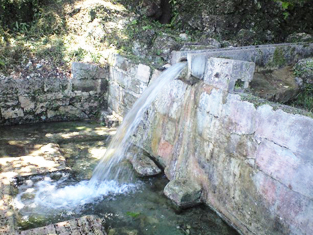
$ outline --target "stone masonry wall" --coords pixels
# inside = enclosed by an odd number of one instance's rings
[[[248,101],[244,94],[234,93],[232,84],[238,73],[245,74],[246,77],[252,76],[250,62],[242,62],[241,69],[246,71],[236,71],[239,62],[226,59],[210,58],[207,64],[204,79],[193,86],[188,85],[180,80],[176,80],[167,85],[148,112],[149,114],[138,130],[140,134],[136,135],[134,142],[147,151],[165,167],[165,173],[171,181],[190,182],[202,188],[202,200],[215,210],[231,224],[244,234],[270,235],[281,234],[311,234],[313,227],[313,133],[313,118],[293,113],[289,113],[278,107],[273,108],[270,104],[258,105]],[[146,140],[140,144],[141,139]]]
[[[149,66],[142,64],[137,64],[128,59],[117,54],[113,54],[108,59],[110,66],[109,88],[108,95],[108,102],[109,110],[115,114],[119,116],[124,116],[141,94],[146,87],[148,86],[149,82],[160,74],[160,71],[156,70],[152,71],[152,70]]]
[[[96,117],[101,109],[106,109],[107,104],[106,97],[109,73],[108,68],[101,68],[95,65],[80,63],[73,63],[72,68],[72,78],[65,77],[55,78],[48,78],[34,77],[22,79],[16,79],[8,77],[0,77],[0,125],[5,125],[27,123],[31,123],[47,121],[73,120],[91,118]]]

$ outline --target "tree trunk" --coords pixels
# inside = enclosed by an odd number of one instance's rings
[[[159,19],[160,23],[165,24],[169,24],[171,21],[171,6],[169,1],[171,0],[161,0],[161,4],[162,14],[160,18]]]

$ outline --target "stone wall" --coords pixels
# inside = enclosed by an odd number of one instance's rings
[[[148,85],[150,81],[159,75],[160,71],[156,70],[152,70],[149,66],[134,62],[117,54],[111,54],[108,58],[108,64],[102,68],[97,65],[76,62],[72,64],[72,77],[44,78],[35,76],[30,78],[20,79],[16,79],[9,77],[0,77],[0,125],[4,125],[41,122],[50,121],[65,121],[96,118],[100,116],[101,111],[109,111],[104,114],[112,113],[118,117],[124,116],[143,91]]]
[[[107,88],[109,72],[107,67],[103,68],[95,65],[80,63],[73,63],[72,68],[72,78],[67,77],[49,78],[35,77],[16,79],[9,77],[0,77],[0,125],[4,125],[41,122],[46,121],[74,120],[92,118],[96,117],[101,109],[107,109]]]
[[[277,69],[289,65],[293,65],[300,59],[309,57],[313,55],[313,43],[287,43],[283,44],[274,44],[254,46],[239,47],[235,47],[218,49],[187,51],[173,51],[171,57],[171,64],[174,64],[185,58],[188,62],[189,70],[193,76],[200,78],[203,76],[205,66],[207,59],[212,57],[223,58],[253,62],[256,64],[256,71],[264,71]]]
[[[110,66],[109,88],[108,95],[108,100],[109,110],[115,114],[119,116],[124,116],[138,98],[145,88],[148,86],[149,82],[160,74],[160,71],[156,70],[153,71],[149,66],[142,64],[137,64],[128,59],[117,54],[113,54],[108,59]]]
[[[252,102],[248,100],[258,101],[258,97],[248,97],[242,93],[234,93],[233,84],[239,78],[236,74],[244,74],[244,80],[249,82],[254,73],[249,62],[242,62],[226,59],[210,58],[207,62],[203,80],[192,86],[188,85],[180,80],[176,80],[167,85],[148,112],[147,119],[138,127],[139,135],[133,141],[152,155],[159,163],[165,167],[165,173],[170,180],[169,186],[175,182],[187,182],[186,185],[197,185],[202,188],[201,200],[206,203],[215,210],[231,224],[244,234],[298,234],[310,234],[313,230],[313,136],[311,132],[313,125],[313,119],[308,116],[298,114],[299,110],[277,105],[267,104],[259,105],[263,102]],[[182,194],[175,192],[166,192],[167,195]],[[167,187],[168,191],[176,187]],[[183,185],[178,189],[183,190]]]

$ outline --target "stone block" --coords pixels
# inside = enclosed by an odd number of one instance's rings
[[[136,101],[139,98],[133,95],[135,94],[125,91],[123,95],[123,104],[130,109]]]
[[[169,182],[164,189],[164,194],[171,200],[180,208],[186,208],[194,206],[200,203],[201,203],[201,195],[202,191],[201,186],[194,182],[189,181],[186,179],[176,179]]]
[[[162,71],[155,69],[152,74],[150,81],[151,82],[155,81],[160,75],[161,75]]]
[[[146,87],[147,89],[147,83],[142,81],[142,80],[137,79],[137,77],[132,79],[131,79],[130,83],[129,90],[137,94],[142,94],[142,92],[143,92]]]
[[[10,119],[24,117],[24,113],[22,109],[20,108],[11,108],[7,109],[1,109],[1,113],[3,118],[6,119]]]
[[[125,88],[129,88],[131,79],[126,73],[116,68],[112,67],[110,69],[110,80],[118,84],[122,87]]]
[[[81,80],[77,79],[73,79],[72,82],[72,87],[73,91],[79,91],[86,92],[95,91],[99,92],[100,91],[101,81],[99,78],[98,80],[92,79]]]
[[[62,91],[69,90],[70,86],[70,82],[68,78],[66,77],[62,77],[60,78],[48,78],[44,79],[44,92],[58,92]]]
[[[29,97],[25,96],[19,96],[19,101],[21,105],[21,108],[23,108],[25,112],[30,111],[31,111],[35,108],[35,104]]]
[[[140,64],[139,63],[137,70],[136,78],[148,84],[149,82],[151,71],[150,67],[146,65]]]
[[[175,122],[169,121],[171,120],[166,120],[165,122],[164,137],[163,137],[165,141],[169,142],[169,143],[173,144],[175,140],[176,126]]]
[[[224,124],[228,123],[228,125],[223,126],[230,131],[230,132],[240,134],[240,135],[245,134],[252,134],[255,132],[256,128],[255,120],[256,118],[256,110],[253,104],[246,101],[241,101],[239,96],[237,95],[229,94],[227,97],[227,101],[225,105],[223,107],[223,114]]]
[[[289,149],[285,148],[264,139],[259,146],[256,155],[256,163],[259,169],[266,174],[270,176],[292,190],[313,199],[313,165],[308,163],[304,163],[302,159],[297,156],[291,151]]]
[[[207,63],[206,72],[204,76],[204,81],[206,84],[214,86],[218,88],[232,93],[235,89],[236,82],[240,80],[243,85],[239,85],[241,89],[245,89],[249,87],[249,83],[253,78],[255,68],[255,64],[251,62],[242,61],[234,60],[219,58],[210,58]]]
[[[184,100],[185,93],[188,85],[185,83],[179,80],[175,80],[171,82],[167,84],[166,84],[161,93],[156,97],[155,102],[155,106],[158,112],[162,113],[161,114],[169,116],[174,119],[178,119],[181,113]]]
[[[306,162],[313,164],[313,158],[312,160],[313,152],[313,137],[312,133],[313,125],[313,119],[308,117],[295,114],[290,114],[283,111],[279,109],[275,110],[269,105],[264,105],[259,107],[258,108],[256,114],[256,130],[255,134],[256,138],[262,139],[266,139],[289,149],[299,157],[300,157]]]
[[[220,49],[184,51],[173,51],[171,57],[171,64],[178,63],[183,58],[187,58],[189,64],[193,64],[193,61],[197,61],[194,65],[197,66],[196,63],[201,64],[205,64],[207,59],[213,57],[222,58],[226,58],[251,62],[255,63],[257,67],[257,71],[262,71],[272,69],[276,69],[285,66],[295,64],[298,60],[302,58],[306,58],[312,56],[313,52],[313,43],[286,43],[288,44],[264,45],[252,46],[240,47],[224,48]],[[201,72],[198,78],[203,74]],[[190,69],[193,65],[189,65]],[[197,72],[193,75],[196,76]]]
[[[103,68],[97,65],[84,63],[78,62],[73,62],[72,65],[72,73],[73,79],[82,80],[88,80],[90,79],[95,80],[99,79],[108,78],[108,71],[107,67]]]
[[[149,176],[154,176],[159,174],[162,172],[160,168],[150,159],[149,154],[142,149],[134,145],[133,145],[128,149],[126,158],[132,163],[134,169],[139,175],[144,177]]]

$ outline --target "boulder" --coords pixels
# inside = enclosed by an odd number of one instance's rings
[[[192,182],[186,179],[177,179],[170,181],[166,186],[164,190],[164,194],[171,200],[175,203],[174,204],[180,208],[186,208],[194,206],[201,203],[201,195],[202,191],[201,186],[194,182]]]
[[[250,29],[251,30],[245,29],[241,29],[237,34],[236,40],[241,44],[239,45],[248,45],[252,44],[256,41],[256,37],[257,35],[255,31]]]
[[[180,45],[179,44],[175,39],[175,38],[167,34],[158,35],[154,42],[153,48],[152,48],[155,52],[158,55],[165,61],[169,61],[171,51],[180,49]]]
[[[309,34],[305,33],[294,33],[290,35],[289,35],[286,39],[285,41],[289,43],[304,42],[313,42],[313,36]]]
[[[143,177],[154,176],[159,174],[163,171],[153,162],[155,161],[151,160],[147,152],[146,152],[142,149],[134,145],[132,145],[129,149],[127,154],[127,158],[131,163],[134,169],[139,175]]]
[[[313,84],[313,57],[310,58],[302,59],[297,62],[294,67],[293,67],[296,78],[296,79],[301,87],[302,86],[306,84]]]

